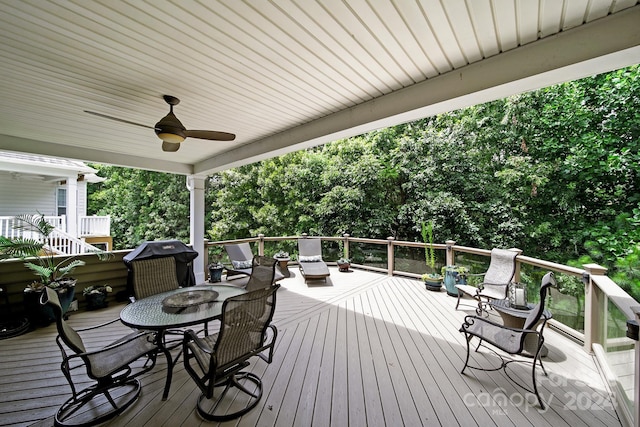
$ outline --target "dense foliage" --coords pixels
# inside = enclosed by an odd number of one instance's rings
[[[544,89],[381,130],[219,173],[210,178],[208,194],[209,237],[216,240],[257,235],[292,235],[302,233],[336,235],[346,232],[356,236],[420,241],[420,223],[433,220],[436,243],[450,238],[465,246],[522,248],[525,254],[564,263],[593,261],[610,268],[616,281],[636,296],[640,296],[640,187],[640,75],[638,66]],[[95,212],[112,214],[119,244],[131,247],[142,238],[187,237],[188,196],[182,177],[101,167],[110,179],[93,197]]]
[[[114,249],[133,248],[146,240],[170,239],[189,240],[189,193],[186,187],[184,176],[100,165],[91,165],[100,170],[100,175],[109,179],[98,186],[90,186],[88,211],[95,214],[111,215],[111,233],[114,238]]]

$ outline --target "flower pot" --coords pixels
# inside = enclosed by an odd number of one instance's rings
[[[209,282],[212,283],[221,282],[221,280],[223,268],[222,266],[210,266],[208,267],[209,273]]]
[[[338,262],[337,264],[340,272],[348,272],[350,268],[350,262]]]
[[[51,308],[41,305],[40,301],[43,291],[43,290],[36,291],[24,292],[24,303],[25,313],[31,325],[38,327],[39,326],[46,326],[55,321],[55,317]],[[75,286],[69,286],[56,289],[61,305],[64,316],[66,314],[75,296]]]
[[[458,297],[458,290],[454,287],[457,285],[466,285],[466,274],[467,269],[464,267],[459,267],[454,265],[452,266],[447,266],[443,268],[444,279],[444,283],[446,291],[449,296]]]
[[[434,291],[440,291],[442,286],[442,276],[438,276],[430,277],[423,276],[422,280],[425,284],[427,290]]]
[[[84,295],[87,302],[87,310],[95,310],[108,307],[107,294],[102,292],[95,292]]]

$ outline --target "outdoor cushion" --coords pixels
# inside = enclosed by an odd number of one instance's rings
[[[299,261],[302,262],[321,262],[323,261],[321,256],[319,255],[316,255],[312,256],[299,256]]]
[[[231,260],[234,269],[238,270],[239,269],[245,269],[252,268],[252,262],[251,260],[241,261]]]

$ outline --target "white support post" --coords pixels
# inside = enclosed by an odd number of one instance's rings
[[[76,238],[78,237],[78,188],[77,175],[74,174],[67,177],[66,200],[67,229],[65,231],[70,235]]]
[[[193,249],[197,251],[199,255],[193,262],[194,273],[197,284],[205,282],[205,264],[207,257],[205,253],[205,246],[204,242],[205,232],[205,227],[204,223],[205,219],[204,192],[205,186],[204,184],[206,177],[202,176],[188,175],[186,185],[190,192],[190,243]]]

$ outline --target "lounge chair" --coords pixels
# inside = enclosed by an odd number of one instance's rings
[[[491,258],[488,270],[483,274],[484,278],[481,284],[477,286],[465,285],[456,285],[458,292],[458,298],[455,310],[459,305],[461,296],[464,294],[471,295],[477,302],[476,314],[480,315],[485,308],[486,304],[492,300],[499,300],[507,298],[509,285],[514,277],[516,270],[516,259],[518,252],[514,250],[510,250],[494,248],[491,252]]]
[[[249,243],[244,241],[244,243],[232,244],[226,244],[224,246],[232,266],[225,266],[227,273],[227,277],[235,275],[251,276],[253,258],[254,256]]]
[[[309,280],[318,280],[323,279],[326,283],[326,278],[331,275],[327,265],[322,258],[321,240],[318,238],[303,238],[298,240],[299,257],[298,258],[300,271],[305,279],[305,284]]]

